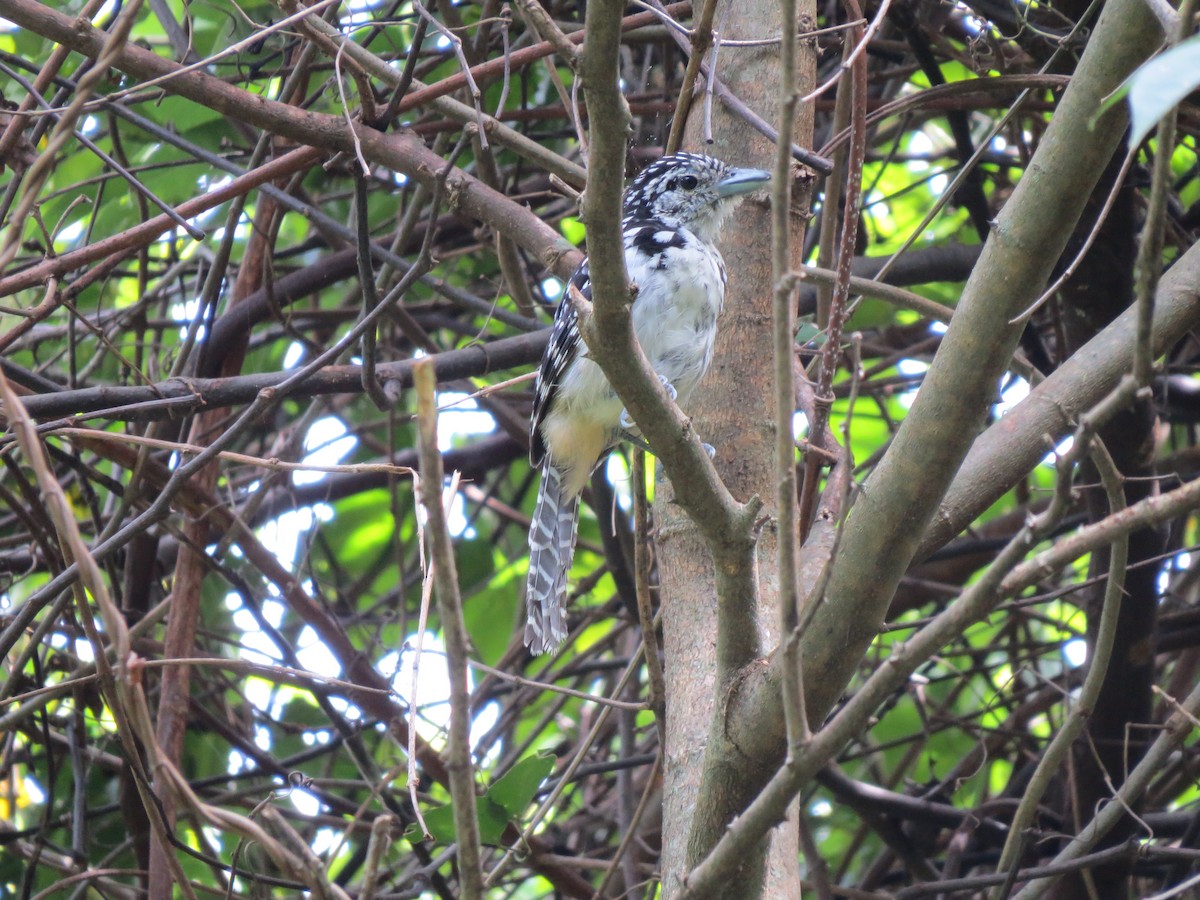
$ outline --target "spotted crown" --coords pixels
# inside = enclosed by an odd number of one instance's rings
[[[718,191],[719,184],[736,170],[721,161],[708,156],[682,152],[660,158],[640,173],[628,188],[624,204],[624,222],[626,226],[646,221],[657,222],[668,226],[686,228],[703,240],[711,243],[716,239],[722,219],[737,203],[740,197],[724,196]]]

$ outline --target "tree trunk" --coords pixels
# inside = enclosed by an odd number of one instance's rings
[[[698,794],[715,786],[700,784],[714,701],[724,690],[716,684],[717,599],[710,556],[696,527],[672,501],[671,487],[663,479],[656,494],[655,517],[666,658],[667,706],[662,874],[665,897],[675,895],[688,868],[687,839]],[[770,209],[764,195],[746,201],[726,225],[721,247],[730,276],[714,362],[691,411],[701,438],[716,448],[715,465],[734,496],[742,500],[756,494],[765,501],[764,515],[773,516],[775,492],[771,387],[772,330],[772,281],[769,249]],[[715,99],[712,108],[713,145],[703,144],[704,96],[696,97],[686,134],[685,149],[704,151],[738,166],[772,167],[773,145]],[[719,78],[746,104],[768,122],[776,123],[781,97],[776,46],[722,49],[719,54]],[[773,898],[799,897],[798,834],[794,812],[788,823],[774,830],[762,883],[730,886],[739,899],[761,894]],[[759,585],[757,622],[746,622],[746,628],[758,628],[764,647],[778,643],[777,543],[772,519],[764,529],[758,547]],[[722,38],[747,39],[780,34],[779,9],[772,0],[753,0],[730,9],[722,3],[715,18]],[[798,89],[803,93],[812,88],[816,49],[802,43]],[[794,142],[809,147],[812,135],[812,107],[799,111]],[[805,216],[793,218],[794,265],[800,265]],[[801,27],[814,16],[812,3],[800,3]],[[807,212],[807,196],[802,196],[801,211]]]

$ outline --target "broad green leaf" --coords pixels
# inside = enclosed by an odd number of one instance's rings
[[[513,635],[508,628],[498,627],[497,623],[515,623],[517,606],[527,567],[527,561],[521,558],[505,566],[503,553],[496,550],[493,565],[495,570],[485,586],[472,594],[464,605],[464,618],[472,644],[482,661],[490,665],[496,665],[510,644]],[[471,545],[483,543],[472,540]]]
[[[493,783],[486,795],[507,811],[511,818],[519,815],[533,798],[541,784],[554,768],[556,760],[552,754],[543,752],[522,759],[500,778]]]
[[[1109,100],[1115,100],[1127,92],[1131,113],[1131,127],[1129,145],[1134,148],[1144,139],[1166,113],[1200,85],[1200,36],[1194,36],[1143,64]]]
[[[334,503],[335,516],[332,522],[327,524],[324,530],[330,545],[340,563],[349,568],[361,565],[366,561],[374,559],[383,545],[395,539],[397,529],[391,515],[391,500],[386,490],[380,488],[342,499]]]
[[[452,805],[447,805],[423,811],[423,816],[428,833],[437,841],[441,843],[453,843],[455,837]],[[405,830],[405,837],[413,841],[421,840],[422,836],[419,824],[414,823]]]

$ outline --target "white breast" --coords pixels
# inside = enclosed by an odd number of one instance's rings
[[[718,316],[723,306],[725,271],[719,252],[687,231],[682,242],[650,257],[633,246],[626,246],[626,270],[639,291],[632,306],[633,328],[653,369],[675,387],[678,403],[686,413],[688,401],[711,363]],[[599,367],[584,355],[562,375],[555,403],[542,424],[543,437],[572,492],[579,492],[589,472],[566,463],[572,459],[594,460],[617,441],[622,430],[618,421],[624,406]]]
[[[724,268],[718,250],[689,235],[683,247],[669,247],[657,265],[632,248],[627,249],[626,260],[631,280],[637,285],[638,293],[632,311],[635,333],[654,370],[668,380],[678,391],[677,403],[686,411],[688,400],[711,362],[718,316],[723,306],[724,288]]]

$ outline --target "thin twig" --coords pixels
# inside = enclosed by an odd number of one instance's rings
[[[417,396],[421,472],[420,493],[430,539],[432,561],[431,570],[436,592],[445,648],[450,695],[450,727],[446,751],[458,854],[459,882],[462,896],[468,900],[479,900],[483,895],[479,823],[476,812],[476,786],[470,746],[470,706],[468,670],[469,644],[462,613],[462,600],[443,498],[443,470],[437,441],[436,374],[432,363],[422,359],[414,369],[414,379]]]
[[[461,38],[448,29],[439,20],[432,16],[419,0],[412,0],[412,6],[436,30],[449,42],[460,64],[476,114],[476,122],[478,129],[478,138],[483,149],[487,150],[489,146],[484,114],[481,104],[482,93],[476,83],[463,49]]]
[[[660,746],[665,746],[666,690],[662,663],[659,657],[658,639],[650,583],[651,556],[650,552],[651,540],[648,501],[646,495],[646,477],[645,452],[636,447],[631,454],[631,491],[633,498],[634,526],[634,563],[639,623],[646,662],[649,687],[649,705],[655,716],[660,738]]]
[[[791,214],[792,162],[789,150],[798,99],[797,74],[796,3],[792,0],[781,0],[783,36],[780,55],[780,80],[785,94],[779,108],[779,141],[776,147],[771,196],[772,275],[774,289],[773,326],[775,449],[780,639],[784,656],[782,689],[788,756],[798,753],[811,736],[805,704],[802,676],[802,655],[799,631],[799,576],[797,554],[799,540],[796,465],[793,431],[796,392],[793,372],[796,296],[799,280],[791,275]],[[731,673],[723,673],[719,683],[726,683]]]

